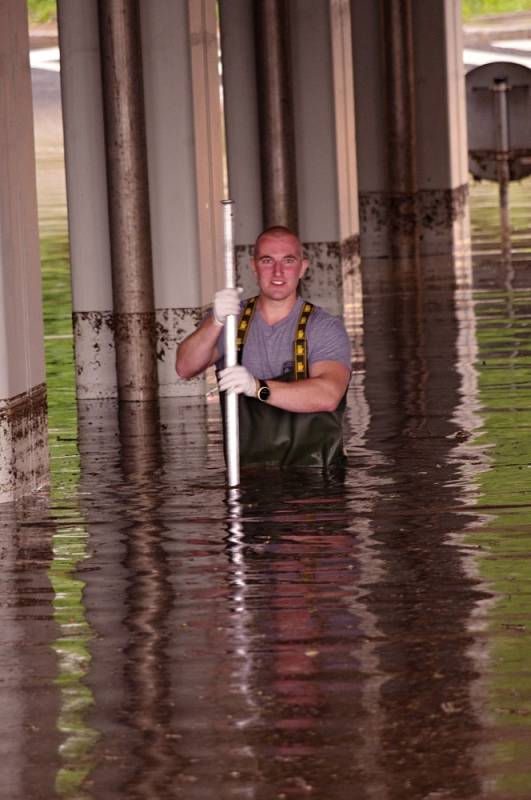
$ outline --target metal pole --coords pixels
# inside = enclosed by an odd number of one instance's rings
[[[240,481],[239,454],[239,436],[238,395],[234,392],[226,392],[225,399],[225,417],[228,484],[230,488],[238,485]],[[233,200],[223,200],[224,244],[225,283],[226,288],[236,288],[236,279],[234,257],[234,231]],[[226,319],[224,332],[225,340],[225,366],[235,366],[237,362],[237,315],[229,315]]]
[[[291,83],[289,28],[289,8],[285,0],[255,0],[255,38],[259,120],[260,124],[260,154],[264,227],[283,224],[296,232],[298,228],[297,197],[295,158],[294,116]]]
[[[119,399],[129,401],[155,400],[157,396],[154,296],[153,283],[142,70],[138,0],[99,0],[99,13],[107,166],[116,352]]]
[[[509,212],[509,184],[510,180],[509,157],[509,144],[507,94],[509,88],[505,79],[495,79],[493,85],[495,104],[496,132],[496,154],[499,188],[500,218],[501,230],[502,256],[505,262],[510,261],[511,253],[511,234]]]

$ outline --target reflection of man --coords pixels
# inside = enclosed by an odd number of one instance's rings
[[[181,343],[177,351],[176,368],[179,377],[190,378],[216,362],[220,369],[223,365],[224,340],[221,334],[226,317],[231,314],[240,314],[238,335],[239,365],[221,369],[218,374],[220,391],[234,391],[240,395],[240,452],[242,464],[265,463],[285,465],[321,466],[343,460],[342,417],[345,393],[350,379],[350,344],[342,322],[321,309],[305,302],[297,293],[299,281],[309,265],[303,256],[301,241],[287,228],[276,226],[266,230],[258,237],[251,265],[257,279],[260,293],[241,307],[239,289],[225,289],[216,293],[212,314],[203,321],[199,328]]]

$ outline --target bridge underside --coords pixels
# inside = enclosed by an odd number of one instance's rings
[[[311,262],[302,291],[331,312],[343,315],[357,348],[364,323],[363,300],[398,276],[459,282],[453,259],[468,236],[466,127],[459,0],[385,0],[381,4],[354,0],[213,0],[58,0],[59,28],[77,391],[79,401],[101,398],[140,402],[175,396],[205,396],[204,378],[179,382],[174,371],[175,346],[197,323],[223,278],[222,201],[228,194],[235,203],[235,244],[240,283],[248,294],[254,289],[247,263],[257,233],[268,224],[286,224],[298,230]],[[0,0],[0,60],[5,70],[0,101],[0,300],[2,325],[0,372],[0,500],[11,500],[44,484],[47,475],[46,398],[28,30],[26,6],[18,0]]]

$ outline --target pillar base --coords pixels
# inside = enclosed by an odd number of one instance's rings
[[[117,395],[115,341],[116,320],[113,311],[85,311],[73,313],[76,362],[76,384],[78,400],[115,399]],[[200,396],[205,394],[205,381],[202,376],[189,380],[182,380],[177,377],[175,370],[175,356],[178,343],[195,330],[203,316],[203,310],[199,306],[190,308],[169,308],[157,309],[155,316],[157,362],[159,389],[159,397],[186,397]]]
[[[8,399],[0,400],[0,502],[7,502],[16,500],[43,487],[48,481],[47,409],[46,392],[46,384],[40,384],[29,391]]]
[[[360,192],[361,256],[370,258],[391,257],[399,254],[394,251],[393,242],[410,239],[411,256],[418,249],[420,255],[440,255],[449,254],[460,248],[464,239],[468,238],[468,183],[452,189],[423,189],[411,194],[386,192]]]
[[[79,400],[103,398],[113,398],[117,396],[116,368],[116,361],[113,320],[114,316],[113,311],[84,311],[73,313],[73,320],[76,368],[76,384],[77,396]]]

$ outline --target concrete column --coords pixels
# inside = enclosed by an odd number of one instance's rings
[[[151,401],[157,396],[154,299],[151,253],[151,240],[145,133],[145,120],[139,10],[136,0],[98,0],[102,70],[111,249],[118,394],[121,401]]]
[[[1,0],[0,5],[0,62],[2,66],[2,90],[0,94],[0,502],[13,500],[40,487],[47,479],[48,472],[46,399],[41,290],[31,84],[29,62],[29,43],[26,5],[18,0]]]
[[[258,110],[260,129],[260,145],[263,210],[263,226],[283,225],[297,232],[298,224],[294,130],[294,116],[290,54],[289,6],[286,0],[255,0],[255,39],[257,90],[259,99]]]
[[[417,184],[416,173],[415,81],[413,60],[412,19],[411,0],[387,0],[382,4],[385,63],[385,78],[387,89],[387,125],[388,131],[387,156],[389,188],[393,196],[399,200],[402,217],[410,223],[391,230],[390,246],[393,257],[415,257],[417,252],[418,224],[415,206]]]
[[[189,24],[195,151],[201,285],[201,294],[203,305],[211,303],[215,291],[225,284],[224,268],[223,213],[222,201],[225,197],[223,123],[219,66],[218,18],[216,0],[189,0]]]
[[[220,0],[221,49],[222,53],[224,102],[229,193],[235,204],[235,251],[239,283],[248,296],[257,289],[248,264],[253,244],[262,227],[263,214],[261,182],[258,105],[256,82],[256,63],[254,43],[254,23],[253,4],[247,0]]]
[[[359,221],[358,184],[354,100],[354,86],[350,6],[349,0],[330,0],[331,51],[332,57],[334,97],[336,166],[338,202],[339,236],[340,245],[343,317],[353,343],[353,362],[363,361],[362,346],[362,332],[363,320],[362,289],[359,253]]]
[[[179,382],[174,369],[176,343],[195,328],[219,283],[218,267],[224,266],[218,252],[222,242],[215,209],[223,197],[220,102],[212,85],[213,55],[217,72],[217,47],[212,36],[213,1],[209,0],[189,0],[199,26],[192,33],[188,0],[152,0],[140,4],[140,17],[156,335],[156,363],[160,396],[193,395],[205,393],[204,378]],[[59,15],[64,117],[78,399],[113,398],[117,393],[114,335],[115,313],[112,291],[111,262],[97,0],[59,0]],[[196,54],[196,102],[192,72],[192,47]],[[204,17],[210,34],[200,28]],[[213,110],[217,101],[218,119]]]
[[[463,58],[461,0],[441,0],[428,4],[419,0],[412,0],[412,22],[415,47],[416,105],[416,126],[417,212],[419,221],[420,255],[445,254],[465,249],[469,241],[468,166],[465,93]]]
[[[204,395],[206,384],[202,375],[190,381],[177,380],[174,367],[176,347],[179,341],[194,330],[222,280],[222,208],[223,190],[221,114],[219,93],[218,50],[215,23],[215,3],[211,0],[152,0],[140,4],[146,117],[146,125],[157,336],[157,360],[160,397]]]
[[[366,3],[362,0],[351,0],[360,204],[361,254],[366,257],[411,256],[416,248],[421,255],[446,255],[458,249],[467,230],[467,190],[465,113],[459,0],[434,0],[428,4],[418,0],[386,0],[382,3]]]
[[[355,301],[362,302],[359,280],[357,190],[355,149],[349,8],[348,4],[326,0],[294,0],[290,3],[292,36],[291,47],[293,78],[299,219],[299,230],[311,265],[303,281],[303,295],[339,316],[348,309],[348,322],[353,334]]]
[[[71,270],[76,373],[76,392],[79,400],[116,397],[117,390],[107,186],[97,0],[58,0],[58,16],[61,59],[61,82]]]
[[[303,285],[303,294],[334,313],[340,314],[348,307],[353,321],[356,294],[360,299],[358,257],[358,221],[349,5],[341,0],[292,0],[289,4],[289,53],[293,98],[298,224],[311,264]],[[253,243],[262,226],[262,175],[260,171],[260,145],[263,134],[259,111],[260,92],[256,75],[255,55],[252,48],[254,25],[252,5],[244,0],[221,0],[221,32],[230,195],[236,204],[236,246],[239,280],[248,295],[257,289],[248,266]]]

